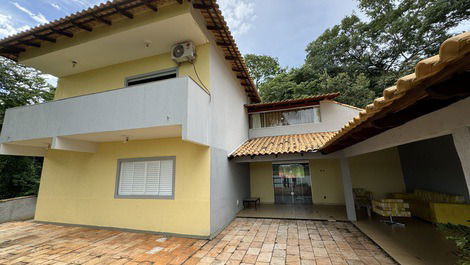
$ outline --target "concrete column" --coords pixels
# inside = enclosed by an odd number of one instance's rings
[[[352,188],[352,184],[351,177],[348,160],[346,157],[344,157],[340,159],[340,161],[342,178],[344,193],[345,200],[346,206],[347,216],[350,221],[357,221],[353,194]]]
[[[455,147],[458,154],[465,177],[467,188],[470,194],[470,127],[463,127],[453,131],[452,135]]]

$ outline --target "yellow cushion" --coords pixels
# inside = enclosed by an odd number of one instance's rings
[[[428,202],[439,203],[464,203],[465,199],[464,200],[464,196],[447,194],[445,193],[435,192],[417,189],[414,192],[417,199]]]
[[[431,208],[434,215],[435,222],[440,223],[446,223],[459,224],[463,225],[470,226],[470,204],[438,203],[430,203]]]
[[[396,199],[384,199],[379,201],[375,200],[372,201],[372,208],[374,212],[382,216],[391,216],[406,217],[410,217],[411,213],[408,208],[409,208],[409,204],[404,202],[402,201],[404,200]]]

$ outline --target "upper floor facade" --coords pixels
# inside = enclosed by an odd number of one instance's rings
[[[154,138],[180,137],[184,140],[207,146],[211,145],[211,130],[216,129],[218,120],[212,113],[222,113],[213,109],[233,106],[223,101],[233,101],[240,107],[236,115],[238,124],[248,124],[242,105],[247,103],[259,101],[259,97],[249,76],[247,69],[222,17],[218,16],[214,19],[218,9],[216,6],[205,6],[195,2],[164,0],[145,1],[130,0],[126,1],[114,1],[79,12],[70,16],[10,37],[0,41],[5,48],[0,49],[1,55],[58,77],[58,82],[53,101],[35,105],[15,108],[7,110],[0,139],[2,143],[2,153],[25,155],[42,155],[48,148],[87,152],[95,150],[100,142],[136,140]],[[183,42],[191,42],[194,47],[195,60],[179,63],[173,60],[171,52],[174,45]],[[247,130],[243,127],[236,141],[246,138]],[[228,89],[233,90],[232,98],[224,97]]]
[[[249,118],[249,138],[255,138],[269,136],[274,136],[311,133],[332,132],[338,131],[349,121],[359,114],[361,109],[334,101],[333,99],[339,96],[339,93],[332,93],[305,98],[276,102],[249,104],[245,105]]]
[[[56,149],[85,152],[95,152],[101,142],[108,142],[177,137],[200,145],[209,146],[231,151],[248,139],[267,136],[336,131],[359,113],[359,109],[332,101],[340,94],[335,93],[303,99],[269,103],[259,103],[260,99],[237,47],[215,5],[208,5],[197,1],[157,0],[152,1],[130,0],[109,2],[1,40],[0,54],[59,78],[53,101],[40,104],[9,109],[6,113],[0,138],[1,153],[19,155],[44,155],[48,149]],[[184,62],[176,62],[172,56],[172,46],[183,42],[189,42],[193,44],[195,59]]]

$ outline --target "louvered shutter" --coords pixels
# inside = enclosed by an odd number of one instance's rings
[[[160,187],[159,194],[161,196],[170,196],[172,195],[173,187],[172,188],[173,182],[173,160],[162,160],[161,163]]]
[[[160,196],[173,196],[173,166],[174,160],[168,160],[133,161],[122,161],[120,165],[118,195],[133,195],[137,196],[141,195]]]
[[[147,173],[146,194],[148,195],[159,195],[160,177],[160,166],[161,162],[159,161],[151,161],[147,162]]]
[[[124,162],[122,163],[121,164],[120,178],[119,189],[119,194],[122,195],[132,195],[133,178],[134,170],[134,163],[130,162]]]

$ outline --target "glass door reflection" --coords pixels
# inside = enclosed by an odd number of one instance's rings
[[[312,204],[311,182],[308,163],[287,163],[285,164],[273,164],[273,180],[275,203],[282,204]]]

